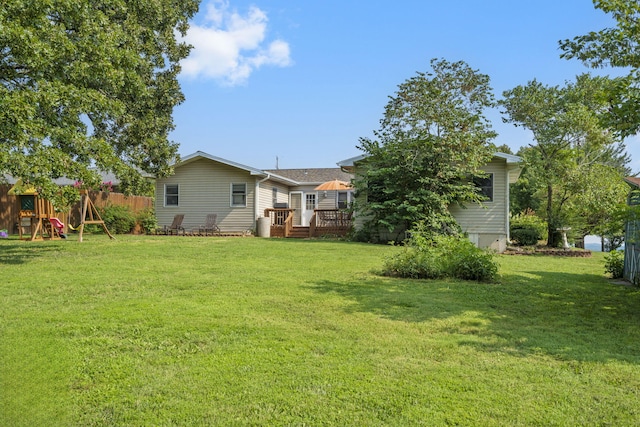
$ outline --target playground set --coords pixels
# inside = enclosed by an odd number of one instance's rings
[[[9,194],[18,196],[20,201],[20,209],[18,215],[18,230],[20,239],[31,241],[49,239],[47,240],[65,239],[67,237],[64,231],[65,225],[56,215],[55,209],[51,201],[39,196],[37,192],[34,188],[21,189],[21,183],[17,183],[9,192]],[[81,191],[81,195],[83,199],[82,204],[81,224],[75,228],[68,224],[68,228],[79,233],[79,241],[82,242],[83,236],[84,226],[88,224],[95,224],[102,225],[105,232],[111,239],[116,239],[109,231],[90,198],[87,191]],[[29,234],[25,233],[24,228],[29,228]]]

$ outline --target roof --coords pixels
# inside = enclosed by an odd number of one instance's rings
[[[175,167],[179,167],[190,163],[199,159],[205,159],[213,161],[246,171],[252,175],[272,179],[279,182],[282,182],[288,185],[296,185],[297,183],[286,177],[273,173],[242,164],[209,154],[201,151],[198,151],[189,155],[182,157],[179,162],[173,165]]]
[[[289,169],[267,169],[263,170],[232,161],[200,151],[198,151],[189,155],[182,157],[179,162],[172,166],[179,167],[200,159],[205,159],[213,161],[246,171],[252,175],[267,178],[284,183],[288,185],[316,185],[336,179],[349,182],[352,178],[352,175],[343,171],[339,168],[311,168]]]
[[[341,161],[336,164],[342,168],[348,168],[353,167],[355,163],[364,159],[369,156],[367,154],[363,154],[358,156],[352,157]],[[500,152],[495,152],[493,157],[501,158],[506,160],[507,164],[517,164],[522,162],[522,158],[518,156],[513,155]]]
[[[345,172],[340,168],[306,168],[302,169],[285,169],[265,170],[265,172],[277,174],[295,181],[299,184],[306,184],[317,185],[326,182],[336,180],[350,182],[353,177],[352,174]]]
[[[632,186],[639,187],[640,189],[640,178],[638,177],[625,177],[624,179],[628,184]]]
[[[111,172],[97,171],[100,175],[103,182],[110,182],[114,185],[120,185],[120,180]],[[58,186],[63,186],[74,185],[76,182],[76,180],[65,177],[62,177],[51,180]],[[16,184],[19,180],[19,179],[9,174],[0,175],[0,183],[6,182],[8,184]],[[147,178],[153,177],[147,174],[142,175]]]

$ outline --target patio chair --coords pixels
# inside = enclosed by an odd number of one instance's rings
[[[212,235],[216,234],[220,235],[221,231],[217,223],[217,214],[207,214],[205,225],[201,225],[198,229],[198,234],[206,236],[210,234]]]
[[[172,224],[168,226],[166,225],[161,228],[156,230],[156,234],[169,235],[175,234],[178,235],[181,229],[184,236],[185,230],[182,224],[185,214],[178,214],[174,216]]]

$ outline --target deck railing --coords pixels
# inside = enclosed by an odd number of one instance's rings
[[[316,237],[329,235],[342,236],[347,235],[352,226],[352,212],[350,211],[335,209],[314,209],[313,215],[308,225],[309,229],[308,237]],[[264,216],[270,218],[270,237],[288,237],[292,235],[294,213],[294,209],[282,208],[269,208],[264,210]]]
[[[352,226],[352,211],[348,210],[334,209],[315,209],[314,214],[310,222],[310,236],[315,237],[327,235],[345,236],[349,232]]]
[[[269,208],[264,210],[264,216],[270,218],[270,237],[288,237],[291,233],[293,226],[294,209],[282,208]]]

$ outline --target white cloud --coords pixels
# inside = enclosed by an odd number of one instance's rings
[[[211,0],[206,6],[203,22],[199,24],[192,24],[184,40],[193,46],[190,56],[182,61],[182,75],[189,77],[199,77],[215,79],[229,85],[244,84],[253,71],[263,66],[272,66],[285,67],[291,64],[289,43],[279,39],[266,43],[267,24],[268,20],[266,13],[253,5],[244,16],[230,8],[226,0]]]

